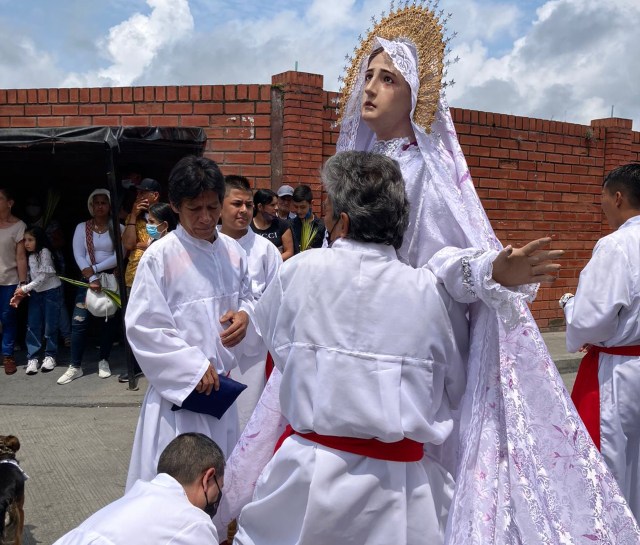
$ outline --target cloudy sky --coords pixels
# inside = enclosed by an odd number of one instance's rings
[[[351,52],[373,16],[390,7],[387,0],[0,0],[0,88],[258,83],[270,83],[272,74],[295,69],[324,75],[325,89],[337,90],[345,55]],[[612,105],[615,116],[634,119],[634,130],[640,130],[640,56],[636,40],[640,22],[640,0],[441,0],[441,7],[453,14],[449,26],[459,34],[452,42],[452,57],[462,57],[449,73],[457,84],[447,92],[451,106],[588,124],[591,119],[611,116]]]

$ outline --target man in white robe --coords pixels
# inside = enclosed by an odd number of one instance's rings
[[[243,351],[251,348],[259,338],[251,327],[249,337],[239,345],[247,333],[253,308],[253,302],[245,252],[238,243],[216,230],[225,189],[223,176],[215,163],[205,158],[185,157],[173,168],[169,178],[169,201],[181,219],[178,228],[149,247],[139,263],[126,314],[126,329],[128,341],[149,383],[137,427],[127,482],[127,490],[138,479],[150,480],[154,475],[160,451],[179,433],[200,432],[212,438],[228,457],[238,438],[237,412],[234,404],[221,418],[186,410],[176,410],[193,391],[215,396],[219,385],[218,374],[228,374],[243,358]]]
[[[640,219],[640,164],[636,163],[617,168],[608,175],[603,185],[601,205],[609,224],[615,231],[599,240],[594,249],[592,257],[581,273],[575,297],[566,293],[561,300],[566,319],[566,339],[568,352],[576,352],[586,345],[591,345],[580,367],[572,395],[573,400],[591,435],[619,484],[636,518],[640,517],[640,477],[638,473],[640,457]]]
[[[454,483],[448,471],[424,454],[424,444],[441,444],[450,434],[465,382],[463,359],[458,351],[448,313],[452,301],[429,269],[415,269],[399,261],[396,253],[408,224],[409,206],[401,173],[395,162],[380,155],[362,152],[347,152],[329,159],[322,175],[327,193],[326,222],[332,247],[298,255],[286,261],[256,307],[256,321],[282,375],[279,402],[292,429],[258,479],[254,497],[241,514],[234,544],[308,544],[312,545],[401,543],[409,545],[442,543]]]
[[[168,545],[218,545],[218,536],[211,519],[220,500],[224,483],[224,456],[219,447],[209,438],[201,434],[182,434],[171,441],[160,457],[157,475],[149,482],[140,480],[121,498],[103,508],[90,517],[79,526],[56,541],[55,545]]]
[[[273,278],[282,263],[282,257],[276,246],[267,239],[254,233],[249,227],[253,216],[254,203],[250,183],[245,177],[236,175],[226,175],[225,180],[226,192],[222,206],[220,231],[238,242],[246,252],[253,297],[257,301]],[[258,349],[254,354],[246,354],[244,363],[231,372],[230,377],[248,386],[236,401],[239,418],[240,432],[243,430],[255,407],[266,383],[265,363],[267,356],[267,347],[261,342]]]

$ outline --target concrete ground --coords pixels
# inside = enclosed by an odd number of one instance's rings
[[[23,468],[31,477],[26,485],[24,545],[48,545],[102,507],[123,494],[133,437],[141,403],[147,385],[143,377],[140,382],[138,391],[129,391],[126,384],[117,383],[116,373],[124,369],[124,352],[121,346],[115,346],[110,360],[114,375],[106,380],[97,377],[97,350],[87,350],[84,376],[65,386],[56,385],[56,379],[67,369],[64,364],[49,373],[27,376],[24,371],[25,352],[17,353],[18,373],[7,377],[0,368],[0,435],[13,434],[18,436],[22,446],[18,456]],[[571,388],[580,357],[566,354],[563,333],[545,334],[545,340],[567,386]],[[68,362],[68,353],[62,352],[60,362]]]

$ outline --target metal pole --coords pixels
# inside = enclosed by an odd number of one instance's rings
[[[122,245],[121,234],[119,226],[119,219],[118,200],[117,196],[118,190],[115,174],[113,154],[113,148],[109,148],[107,160],[107,173],[108,185],[111,196],[111,213],[113,225],[117,263],[119,273],[117,276],[122,306],[120,315],[123,331],[125,331],[125,314],[128,301],[128,296],[124,279],[124,258],[122,250]],[[134,363],[133,355],[125,333],[124,338],[125,357],[129,381],[128,380],[128,390],[137,390],[137,380],[135,376]]]

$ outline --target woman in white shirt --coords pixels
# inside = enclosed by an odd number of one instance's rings
[[[113,273],[117,265],[111,208],[109,191],[105,189],[97,189],[90,194],[87,205],[92,219],[77,225],[73,239],[73,254],[84,280],[90,284],[90,289],[100,290],[99,274],[103,272]],[[81,364],[86,342],[88,321],[91,316],[85,304],[86,288],[78,288],[72,317],[71,360],[69,368],[58,380],[58,384],[66,384],[83,375]],[[101,321],[100,352],[100,360],[98,366],[98,376],[103,379],[111,376],[108,360],[113,342],[117,320],[116,315]]]

